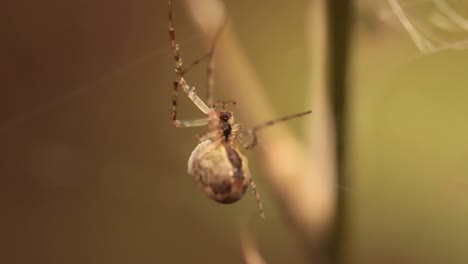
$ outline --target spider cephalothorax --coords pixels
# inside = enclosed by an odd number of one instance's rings
[[[240,125],[234,123],[234,116],[232,112],[225,109],[226,105],[236,103],[232,101],[219,101],[214,103],[213,99],[214,83],[214,65],[213,58],[215,43],[222,30],[218,30],[210,50],[202,59],[208,59],[207,77],[208,81],[208,93],[207,104],[196,94],[195,87],[190,87],[183,75],[202,60],[197,60],[186,68],[182,68],[182,60],[179,53],[179,46],[176,42],[172,18],[171,0],[168,0],[169,12],[168,28],[172,51],[175,62],[175,71],[177,76],[173,83],[172,113],[171,113],[173,124],[177,127],[209,126],[207,133],[199,138],[199,143],[190,156],[188,163],[188,173],[193,176],[196,182],[207,195],[214,200],[221,203],[233,203],[241,199],[250,184],[257,199],[261,215],[264,218],[262,205],[255,185],[251,178],[247,159],[239,150],[239,145],[249,150],[256,146],[257,142],[256,131],[279,122],[302,116],[311,113],[309,111],[269,121],[248,130],[242,130]],[[177,120],[177,99],[179,86],[192,101],[207,117],[193,120]],[[251,137],[251,143],[241,139],[246,135]]]
[[[232,138],[233,131],[234,121],[234,117],[232,112],[228,111],[221,111],[215,110],[213,109],[209,114],[209,131],[219,131],[223,138],[226,143],[230,141]]]

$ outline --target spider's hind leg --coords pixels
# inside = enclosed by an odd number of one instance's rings
[[[251,185],[252,191],[256,198],[258,205],[260,213],[262,219],[265,219],[265,216],[263,206],[261,202],[260,195],[258,191],[257,190],[256,184],[254,183],[252,179],[249,179],[250,185]]]

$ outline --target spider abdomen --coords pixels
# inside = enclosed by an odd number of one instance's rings
[[[192,153],[189,159],[188,166],[188,173],[193,176],[197,184],[211,199],[221,203],[233,203],[241,199],[248,187],[250,180],[250,173],[248,167],[248,161],[236,148],[225,142],[214,142],[208,139],[201,142]]]

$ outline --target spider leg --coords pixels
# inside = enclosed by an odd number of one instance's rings
[[[255,132],[251,129],[247,130],[248,131],[242,130],[242,125],[240,124],[234,124],[233,128],[232,126],[233,141],[239,144],[244,148],[249,150],[254,148],[257,144],[257,137]],[[248,144],[246,141],[245,136],[248,136],[246,135],[253,137],[248,141],[250,141]]]
[[[257,146],[258,141],[256,133],[251,129],[246,131],[241,131],[239,134],[239,142],[245,149],[250,150]],[[249,135],[252,137],[248,143],[244,140],[246,139],[243,137],[247,135]]]
[[[191,65],[184,70],[182,67],[183,63],[182,59],[179,53],[179,45],[176,43],[175,30],[173,23],[172,14],[172,1],[168,0],[168,29],[171,46],[172,51],[175,63],[175,71],[178,76],[177,82],[181,86],[184,91],[193,102],[203,113],[208,114],[208,113],[213,105],[214,85],[214,62],[213,57],[216,45],[217,42],[227,21],[228,15],[224,22],[217,31],[214,37],[214,39],[211,47],[209,53],[208,53],[199,59],[194,61]],[[193,67],[205,59],[208,59],[208,63],[206,72],[207,78],[207,100],[208,104],[206,104],[197,96],[195,91],[195,87],[190,87],[187,83],[183,76],[186,73]]]
[[[189,66],[184,69],[179,69],[180,75],[184,75],[197,65],[207,59],[208,61],[206,72],[207,80],[207,105],[211,107],[213,104],[215,80],[214,79],[214,69],[215,67],[214,62],[214,58],[213,60],[216,44],[227,22],[228,17],[227,15],[225,21],[219,28],[215,35],[210,51],[201,57],[193,61]],[[176,46],[177,48],[177,43]]]
[[[225,110],[227,105],[236,105],[236,102],[233,100],[219,100],[215,102],[212,107],[215,108],[219,105],[221,105],[223,110]]]
[[[309,111],[299,113],[287,116],[272,120],[270,120],[259,125],[258,125],[251,129],[252,132],[257,132],[257,131],[262,129],[273,125],[277,123],[287,121],[291,119],[300,117],[311,113],[312,111],[309,110]]]
[[[206,54],[199,58],[195,60],[187,67],[183,70],[182,74],[186,74],[188,72],[197,65],[205,60],[210,58],[211,57],[211,53],[206,53]]]
[[[180,75],[183,75],[190,71],[191,69],[200,63],[205,60],[208,60],[207,69],[206,68],[207,88],[207,105],[211,107],[213,104],[215,80],[214,79],[214,66],[215,68],[213,56],[214,54],[214,49],[217,38],[214,41],[214,42],[210,51],[198,59],[194,60],[189,66],[184,69],[180,69]]]
[[[171,48],[175,62],[176,66],[175,69],[176,73],[180,74],[182,71],[182,58],[181,60],[178,50],[179,52],[179,46],[176,42],[175,37],[175,29],[173,25],[172,18],[172,1],[168,0],[168,5],[169,9],[168,16],[168,29],[171,46]]]
[[[175,112],[175,108],[177,97],[177,84],[181,86],[184,91],[187,95],[192,101],[204,114],[208,114],[210,108],[197,96],[195,91],[195,87],[190,87],[187,83],[183,76],[184,70],[183,72],[182,66],[183,62],[180,56],[179,51],[179,46],[176,42],[175,33],[175,29],[173,25],[172,16],[172,1],[168,0],[169,13],[168,14],[168,29],[171,46],[172,51],[175,63],[175,71],[178,77],[174,82],[173,105],[173,120],[177,120],[174,117]],[[175,121],[173,122],[177,125]]]
[[[240,141],[243,147],[249,150],[253,149],[257,144],[258,142],[256,132],[264,128],[275,125],[277,123],[286,121],[291,119],[300,117],[311,113],[311,111],[305,111],[307,112],[303,112],[283,117],[265,122],[250,129],[246,131],[242,131],[238,134],[241,136],[241,140]],[[242,140],[242,136],[246,136],[244,135],[250,135],[252,138],[250,143],[243,142]]]
[[[172,107],[172,109],[171,116],[173,124],[177,127],[190,127],[207,125],[208,123],[208,118],[197,119],[193,120],[188,120],[186,121],[177,119],[177,107],[178,87],[179,83],[176,79],[173,83]]]
[[[179,84],[187,95],[192,101],[204,114],[208,114],[211,110],[196,93],[195,87],[190,87],[182,76],[176,82]]]
[[[214,76],[215,64],[214,57],[216,45],[227,23],[229,15],[226,15],[223,24],[220,25],[215,34],[209,53],[207,54],[208,58],[208,62],[206,71],[207,81],[207,102],[208,106],[212,107],[214,104],[214,92],[215,80]]]
[[[202,119],[186,120],[176,120],[174,121],[174,125],[177,127],[191,127],[204,126],[208,124],[208,118],[200,118]]]
[[[257,190],[256,184],[254,183],[252,179],[249,179],[253,194],[255,195],[258,205],[260,213],[262,219],[266,219],[265,218],[263,207],[261,201],[259,192]]]

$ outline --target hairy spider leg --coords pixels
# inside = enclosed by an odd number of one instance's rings
[[[250,177],[250,186],[251,184],[252,191],[256,198],[258,205],[260,213],[262,219],[265,219],[265,216],[263,206],[261,202],[260,195],[257,189],[256,185],[252,179]]]
[[[214,78],[215,62],[214,57],[216,45],[227,23],[229,15],[225,15],[225,18],[223,22],[218,28],[213,39],[210,50],[208,54],[208,62],[206,71],[207,81],[207,103],[210,107],[214,107],[214,96],[215,76]]]
[[[173,25],[172,16],[172,1],[168,0],[169,11],[168,14],[168,28],[169,36],[171,44],[171,48],[175,62],[175,70],[177,77],[173,84],[172,109],[171,117],[173,122],[176,127],[180,127],[199,126],[208,124],[208,119],[200,119],[192,121],[185,121],[177,119],[177,107],[178,87],[180,86],[192,101],[204,114],[208,114],[211,110],[196,93],[195,87],[190,87],[186,81],[183,76],[183,72],[182,66],[183,62],[179,54],[179,46],[176,42],[175,33],[175,29]]]
[[[173,124],[177,127],[191,127],[207,125],[209,120],[206,116],[206,118],[197,119],[193,120],[181,120],[177,119],[177,105],[178,89],[179,83],[176,79],[175,81],[174,79],[173,84],[172,106],[171,116]],[[200,102],[204,104],[202,100],[195,95],[195,97],[191,97],[191,94],[187,94],[190,99],[198,106],[197,102]],[[204,112],[204,110],[200,109],[201,110]]]
[[[258,141],[256,133],[260,130],[264,128],[269,127],[281,122],[287,121],[291,119],[297,118],[311,113],[310,109],[309,111],[297,113],[292,115],[286,116],[279,118],[267,121],[252,128],[246,131],[242,131],[240,132],[241,136],[244,135],[248,135],[252,136],[252,139],[250,143],[243,142],[241,141],[242,146],[247,149],[252,149],[257,145]]]
[[[216,44],[219,38],[223,31],[226,24],[227,24],[228,17],[226,14],[224,22],[218,29],[214,37],[210,51],[205,54],[192,62],[189,66],[184,69],[183,68],[182,74],[185,74],[200,63],[207,59],[209,60],[206,72],[207,78],[207,83],[209,83],[210,77],[211,79],[213,74],[214,76],[214,63],[212,62],[215,50]],[[210,101],[210,97],[214,99],[214,93],[208,91],[207,97]],[[208,103],[209,107],[213,105]],[[212,88],[214,87],[214,83],[213,81]]]
[[[206,59],[208,59],[207,70],[206,68],[207,86],[207,104],[203,103],[204,104],[213,107],[214,99],[214,90],[215,82],[214,73],[215,63],[213,58],[217,42],[226,24],[227,24],[228,17],[226,14],[223,24],[220,25],[215,35],[209,52],[198,59],[192,62],[189,66],[182,70],[182,59],[178,53],[179,47],[175,40],[175,31],[173,26],[172,17],[172,1],[168,0],[169,12],[169,32],[171,43],[172,51],[174,55],[174,59],[176,62],[176,67],[175,71],[179,76],[179,80],[184,79],[183,76],[185,74],[192,69],[192,68]],[[190,89],[189,86],[185,87],[181,84],[180,84],[186,93],[189,94],[188,91],[193,90],[193,93],[195,93],[195,88]],[[201,108],[205,107],[199,103],[201,102],[193,102],[204,112]]]

